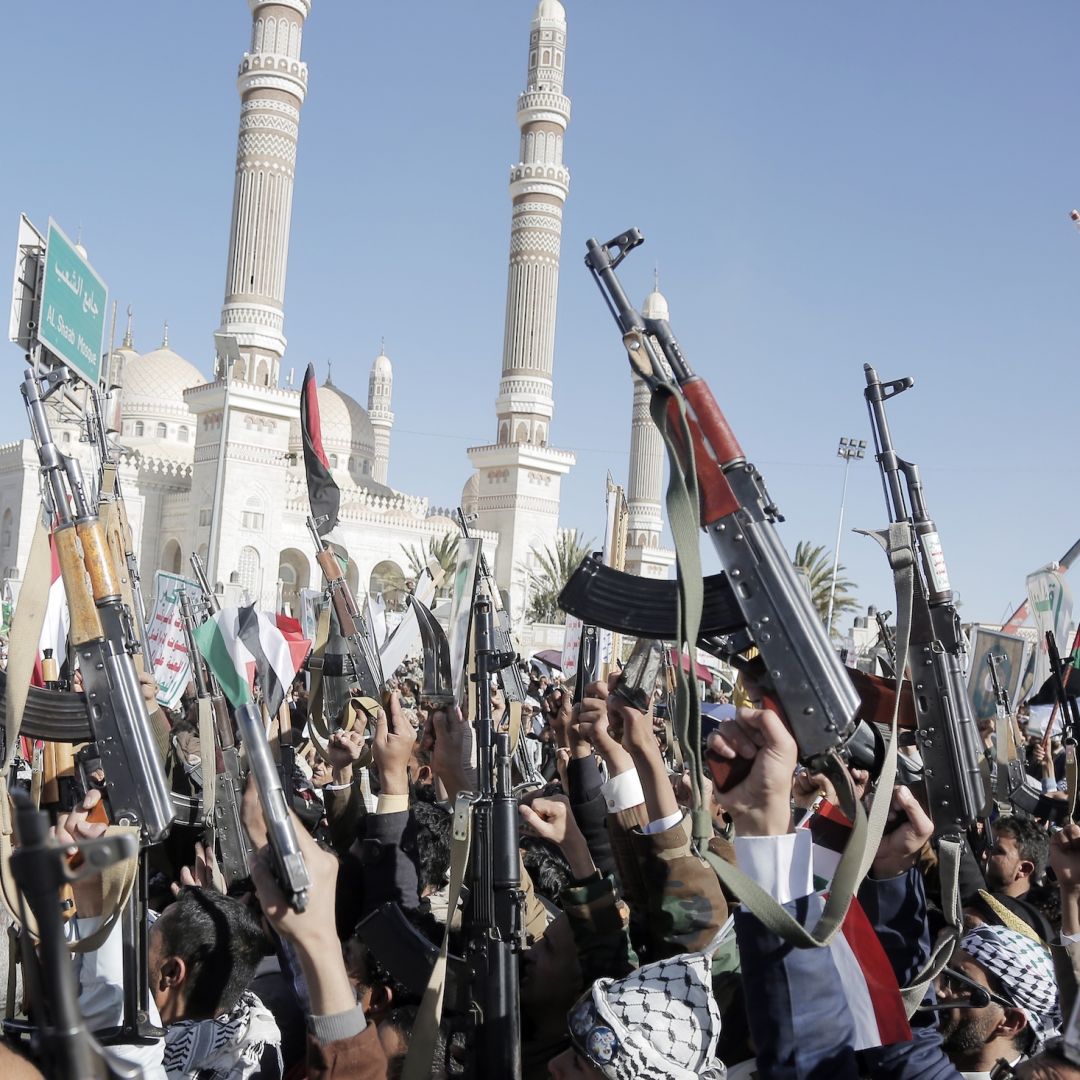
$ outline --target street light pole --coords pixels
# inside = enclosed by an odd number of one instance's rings
[[[826,626],[827,633],[831,639],[833,627],[833,617],[834,599],[838,570],[848,477],[848,470],[852,459],[860,460],[865,457],[866,441],[860,440],[840,438],[837,456],[844,459],[842,497],[840,507],[837,537],[835,547]]]

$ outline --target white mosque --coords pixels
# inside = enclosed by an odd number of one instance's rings
[[[188,575],[190,554],[198,553],[228,603],[249,596],[265,610],[296,611],[299,589],[320,587],[321,578],[305,523],[308,509],[299,427],[299,391],[281,384],[286,270],[300,112],[307,92],[307,66],[301,59],[302,35],[312,0],[251,0],[252,37],[237,74],[241,108],[226,285],[212,378],[168,347],[167,325],[159,348],[138,352],[130,312],[123,344],[109,356],[110,381],[122,388],[118,440],[124,449],[120,474],[147,592],[157,569]],[[468,450],[474,471],[462,494],[463,507],[478,514],[477,526],[501,588],[509,594],[518,617],[525,609],[525,565],[532,547],[552,544],[559,528],[559,480],[575,462],[573,453],[548,447],[547,434],[553,411],[552,378],[562,212],[570,181],[561,156],[571,103],[563,94],[567,18],[559,0],[540,0],[531,23],[527,87],[518,100],[521,158],[511,170],[512,227],[504,352],[496,409],[496,442]],[[383,351],[372,362],[366,408],[327,380],[318,391],[325,451],[341,492],[341,522],[331,538],[349,555],[347,575],[355,593],[392,591],[411,574],[405,551],[457,530],[448,512],[392,488],[390,463],[393,369]],[[635,390],[629,494],[628,570],[663,577],[673,559],[660,545],[662,450],[640,388]],[[16,592],[40,506],[37,458],[30,439],[0,445],[0,578]],[[91,458],[72,419],[56,416],[55,432],[62,449]],[[662,296],[654,292],[645,304],[667,309]]]

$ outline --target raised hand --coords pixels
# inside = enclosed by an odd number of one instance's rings
[[[519,812],[526,828],[530,832],[559,846],[570,864],[574,877],[580,880],[593,874],[596,869],[584,837],[575,820],[567,797],[562,795],[533,798],[528,804],[519,805]]]
[[[914,866],[922,849],[933,834],[933,823],[906,785],[899,785],[894,788],[890,810],[890,825],[897,820],[895,827],[887,827],[870,870],[874,878],[881,879],[898,876]]]
[[[396,692],[391,695],[389,706],[389,718],[385,710],[379,709],[376,720],[376,730],[372,745],[373,760],[379,769],[380,789],[383,794],[408,794],[408,764],[416,744],[415,732],[403,714],[399,696]]]
[[[738,782],[716,796],[734,822],[737,835],[744,836],[783,835],[791,830],[791,794],[792,776],[797,758],[797,745],[778,715],[773,711],[739,707],[734,720],[723,721],[709,739],[708,749],[726,761],[740,758],[751,761],[749,772]]]

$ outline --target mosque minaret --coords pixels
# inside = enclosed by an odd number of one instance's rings
[[[663,522],[661,508],[664,461],[664,449],[661,436],[652,419],[650,411],[650,392],[648,387],[636,374],[633,378],[633,398],[629,471],[627,490],[628,515],[626,569],[630,572],[646,577],[666,578],[674,560],[674,552],[661,546]],[[668,304],[657,285],[643,303],[642,313],[646,319],[669,319]]]
[[[574,454],[547,446],[553,410],[552,378],[563,208],[569,189],[569,173],[563,162],[564,135],[570,118],[570,101],[563,93],[567,31],[565,12],[559,0],[539,0],[530,29],[526,90],[518,98],[517,120],[521,133],[519,162],[511,168],[510,185],[512,212],[502,371],[496,403],[496,439],[493,445],[471,448],[468,455],[477,472],[463,500],[478,513],[478,527],[498,532],[500,540],[494,573],[500,587],[510,592],[515,614],[520,615],[525,598],[526,567],[532,548],[552,545],[558,530],[560,479],[574,463]]]
[[[284,334],[284,300],[300,112],[307,92],[308,72],[300,57],[304,25],[311,9],[311,0],[249,0],[253,23],[250,50],[244,54],[237,77],[241,101],[232,218],[225,291],[219,334],[235,339],[241,360],[218,353],[218,373],[227,362],[240,369],[232,372],[253,384],[277,386],[286,341]]]
[[[394,417],[391,407],[393,376],[392,366],[383,345],[373,363],[369,378],[368,412],[374,437],[373,479],[384,486],[387,482],[389,460],[390,438]]]

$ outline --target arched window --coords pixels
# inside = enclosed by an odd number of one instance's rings
[[[241,549],[238,564],[238,583],[254,598],[259,586],[260,570],[261,563],[258,551],[253,546],[246,546]]]
[[[71,433],[68,431],[63,431],[61,434],[61,439],[62,443],[67,444],[71,443]]]
[[[338,456],[335,454],[329,454],[329,466],[332,470],[338,468],[339,462]]]
[[[11,547],[13,531],[13,514],[11,509],[6,509],[3,514],[2,523],[0,526],[0,548],[5,550]]]
[[[264,529],[265,517],[262,503],[258,496],[251,496],[246,503],[246,508],[242,513],[242,526],[247,529],[258,530]]]
[[[144,425],[142,421],[137,421],[134,425],[133,435],[136,437],[142,437],[144,434]]]
[[[180,442],[185,443],[189,442],[189,430],[187,426],[183,425],[178,428],[178,438]]]
[[[167,438],[167,425],[164,423],[158,423],[156,427],[156,434],[157,438]]]

